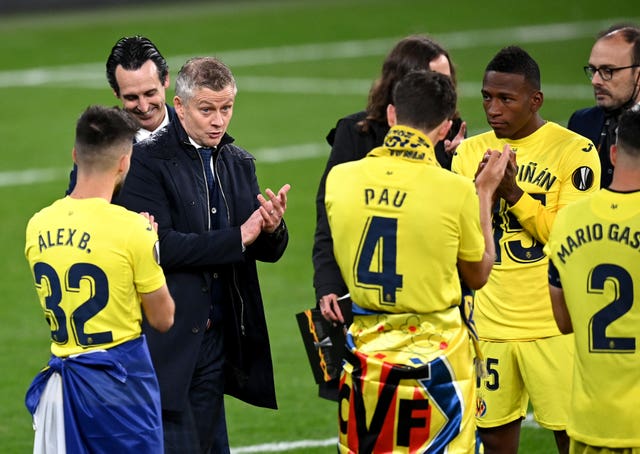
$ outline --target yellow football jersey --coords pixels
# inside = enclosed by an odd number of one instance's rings
[[[158,263],[157,234],[143,217],[99,198],[77,199],[67,197],[57,201],[35,214],[27,224],[25,253],[33,274],[38,295],[51,329],[51,353],[63,357],[96,349],[105,349],[138,337],[141,332],[141,306],[138,293],[150,293],[160,288],[166,281]]]
[[[458,258],[468,261],[480,261],[484,251],[484,243],[479,218],[479,202],[472,182],[437,166],[432,145],[427,137],[414,129],[396,126],[389,133],[384,146],[374,149],[364,159],[335,166],[327,177],[325,202],[334,245],[334,254],[354,302],[366,309],[398,313],[429,313],[460,304],[461,292],[456,263]]]
[[[600,166],[597,151],[589,140],[554,123],[548,122],[534,133],[520,140],[500,139],[491,131],[464,140],[457,149],[452,164],[452,171],[473,179],[478,165],[487,149],[500,150],[508,143],[515,152],[518,166],[517,184],[526,194],[511,208],[501,198],[493,213],[493,230],[497,257],[487,284],[475,294],[476,322],[480,338],[491,340],[523,340],[560,335],[553,317],[547,286],[547,258],[542,251],[556,214],[560,208],[599,188]]]
[[[640,323],[640,240],[640,192],[618,193],[604,189],[589,197],[567,207],[559,213],[545,249],[558,272],[575,334],[576,351],[571,405],[567,430],[571,437],[593,446],[620,447],[640,447],[640,348],[638,330]]]

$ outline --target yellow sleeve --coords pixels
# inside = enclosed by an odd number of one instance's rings
[[[543,243],[548,241],[551,228],[554,222],[557,212],[565,206],[587,195],[600,189],[600,162],[596,149],[590,141],[584,146],[584,138],[578,136],[569,142],[561,159],[560,168],[563,176],[561,183],[557,204],[546,206],[525,192],[517,203],[508,208],[517,218],[521,225],[534,237]]]
[[[538,240],[544,243],[548,240],[550,230],[556,215],[556,207],[553,207],[553,211],[543,206],[541,202],[535,199],[525,192],[516,204],[508,208],[517,218],[522,227],[527,230],[530,234]]]
[[[475,154],[472,148],[467,146],[464,140],[458,147],[452,159],[451,169],[454,173],[473,179],[475,175],[475,171],[477,168],[478,162],[474,162],[474,158]]]
[[[475,191],[475,186],[469,181],[465,181],[468,185],[467,195],[465,198],[460,215],[460,243],[458,255],[459,259],[471,262],[481,262],[485,249],[484,239],[480,222],[479,201]]]
[[[165,277],[162,269],[159,265],[159,247],[158,238],[156,232],[149,227],[149,222],[140,215],[136,215],[139,219],[136,218],[132,224],[130,239],[129,243],[132,256],[134,275],[134,283],[138,293],[150,293],[157,290],[165,284]]]
[[[460,155],[458,150],[456,150],[452,158],[451,167],[451,171],[457,174],[462,175],[464,175],[463,174],[460,167],[461,163]],[[459,148],[462,146],[462,142],[458,147]]]

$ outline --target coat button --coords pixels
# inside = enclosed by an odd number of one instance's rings
[[[193,334],[197,334],[199,332],[199,328],[197,327],[193,327],[192,330],[191,330]]]
[[[217,212],[217,208],[216,207],[212,207],[211,209],[211,213],[214,214],[218,213]]]
[[[205,286],[201,287],[201,291],[204,293],[206,293],[208,289],[206,288],[208,287]]]
[[[218,279],[219,276],[217,272],[214,272],[213,274],[213,278],[216,279]]]

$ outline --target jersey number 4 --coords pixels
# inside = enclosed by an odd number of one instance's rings
[[[375,216],[367,220],[362,236],[355,263],[355,284],[362,287],[378,289],[380,293],[380,304],[392,305],[396,303],[396,292],[402,288],[403,276],[397,273],[396,265],[397,259],[397,219]]]
[[[92,346],[112,342],[112,332],[85,333],[85,323],[93,317],[107,305],[109,294],[109,287],[108,280],[103,270],[93,264],[85,263],[78,263],[71,266],[65,275],[66,280],[64,291],[69,292],[79,292],[81,283],[84,279],[91,287],[91,297],[75,309],[71,314],[69,324],[73,332],[74,337],[78,345],[85,346]],[[34,265],[34,276],[36,285],[40,288],[48,281],[49,293],[45,298],[47,318],[51,328],[51,337],[54,342],[60,344],[66,344],[69,339],[66,314],[60,306],[62,299],[63,291],[59,277],[55,269],[45,262],[39,262]]]

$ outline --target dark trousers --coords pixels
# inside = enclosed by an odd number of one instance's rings
[[[205,333],[203,338],[198,359],[189,390],[189,402],[186,408],[182,412],[163,411],[163,424],[165,447],[165,454],[225,454],[230,452],[229,447],[224,409],[223,378],[224,351],[223,346],[223,330],[219,323],[214,323]]]

